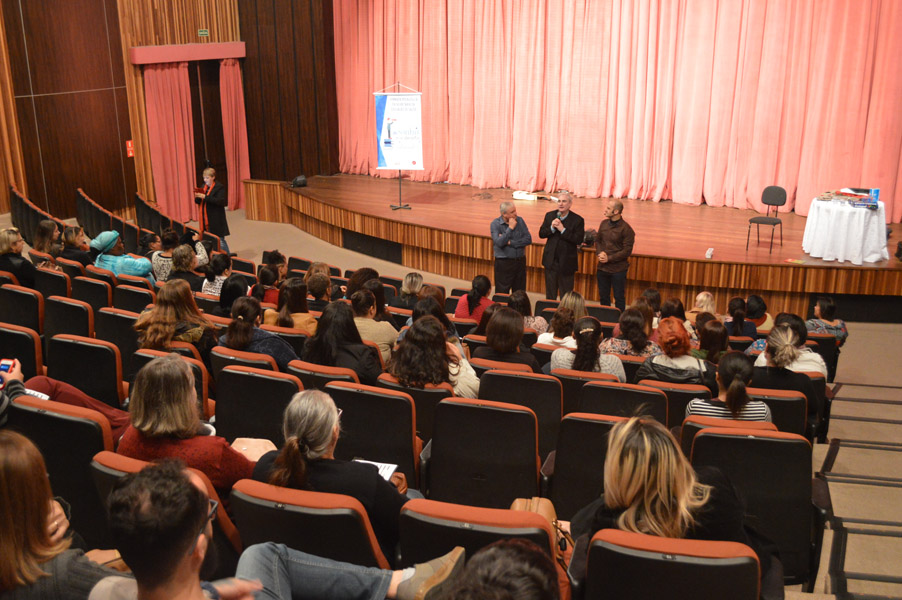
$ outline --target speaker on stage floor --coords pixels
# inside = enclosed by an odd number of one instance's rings
[[[301,174],[293,179],[290,185],[291,188],[306,187],[307,185],[307,179],[305,175]]]

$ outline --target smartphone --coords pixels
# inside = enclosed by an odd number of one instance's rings
[[[14,363],[14,359],[2,359],[0,362],[0,372],[9,372],[13,369]],[[0,390],[2,390],[4,386],[4,382],[0,379]]]

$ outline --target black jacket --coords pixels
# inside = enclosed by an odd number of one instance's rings
[[[216,182],[210,191],[210,193],[202,199],[195,198],[195,202],[206,208],[206,214],[207,218],[204,229],[220,237],[224,237],[230,234],[225,212],[227,204],[227,196],[225,188],[221,183]]]
[[[0,255],[0,271],[6,271],[12,273],[18,281],[19,285],[33,289],[35,288],[35,281],[36,267],[26,258],[21,255],[14,252],[10,252],[5,254]]]
[[[584,240],[585,231],[584,218],[570,210],[564,222],[565,230],[561,233],[551,227],[551,223],[557,218],[558,210],[546,212],[543,223],[539,231],[539,237],[547,240],[543,254],[542,265],[547,269],[554,265],[556,256],[558,260],[558,270],[562,273],[575,273],[578,269],[579,249]]]

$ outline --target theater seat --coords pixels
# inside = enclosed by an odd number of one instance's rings
[[[231,365],[222,369],[218,374],[216,404],[216,422],[217,434],[225,438],[230,442],[239,437],[262,438],[271,440],[278,448],[285,444],[282,432],[282,416],[293,396],[304,389],[300,380],[294,375],[263,369]]]
[[[20,360],[24,381],[33,377],[44,373],[41,339],[37,332],[32,329],[18,325],[0,322],[0,345],[2,358],[14,358]]]
[[[438,385],[430,384],[421,389],[404,386],[393,376],[387,373],[382,373],[377,380],[377,386],[406,393],[412,397],[416,406],[417,424],[417,434],[425,443],[432,439],[436,407],[440,401],[453,396],[453,390],[450,384],[444,383]]]
[[[88,395],[115,408],[120,408],[127,395],[127,386],[122,379],[122,367],[119,348],[112,343],[97,339],[60,333],[49,340],[48,347],[49,352],[55,359],[48,369],[47,375],[52,378],[69,383]]]

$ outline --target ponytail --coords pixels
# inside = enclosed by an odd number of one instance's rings
[[[243,350],[251,343],[256,322],[260,315],[261,310],[260,301],[252,297],[242,297],[234,301],[231,312],[232,321],[227,328],[225,346],[235,350]]]
[[[734,419],[739,419],[743,409],[750,399],[747,393],[746,386],[739,374],[736,374],[730,383],[726,393],[726,404],[730,411]]]
[[[593,317],[583,317],[576,322],[573,332],[573,336],[577,343],[574,360],[571,368],[575,370],[593,372],[596,368],[600,352],[599,346],[603,331],[599,322]],[[559,309],[559,312],[567,309]]]
[[[746,304],[744,299],[735,296],[728,304],[728,310],[732,319],[730,330],[730,335],[737,336],[741,336],[743,328],[744,321],[746,317]]]
[[[751,400],[747,392],[747,386],[751,381],[754,372],[752,359],[740,351],[730,351],[723,356],[717,366],[717,372],[722,384],[727,386],[726,397],[726,404],[731,414],[733,419],[739,419],[744,408]]]
[[[269,484],[284,487],[291,487],[297,489],[305,489],[307,485],[307,475],[308,469],[306,453],[308,449],[306,444],[295,436],[290,436],[287,440],[285,445],[276,458],[268,482]]]
[[[482,298],[487,296],[491,289],[491,281],[485,275],[477,275],[472,282],[472,289],[466,294],[468,308],[468,312],[471,314],[475,311],[481,299]]]

